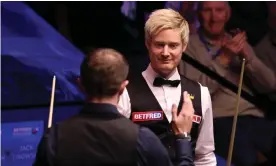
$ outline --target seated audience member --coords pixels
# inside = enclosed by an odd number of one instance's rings
[[[274,72],[274,75],[276,75],[276,2],[267,2],[268,8],[268,20],[269,30],[265,37],[255,46],[255,52],[259,59]],[[276,92],[274,91],[273,93],[269,94],[272,100],[275,101],[276,101]]]
[[[141,127],[133,123],[118,112],[116,107],[120,96],[124,90],[128,83],[127,77],[129,69],[128,64],[120,53],[111,49],[97,49],[91,53],[86,57],[81,65],[81,76],[79,80],[80,86],[86,96],[86,101],[80,113],[50,128],[48,133],[43,137],[38,149],[34,166],[131,166],[173,166],[173,165],[165,148],[157,136],[147,128]],[[177,165],[182,166],[193,166],[192,149],[190,140],[184,134],[190,132],[192,125],[192,117],[194,114],[194,108],[187,92],[183,92],[184,100],[180,113],[177,116],[177,110],[176,106],[172,106],[174,142],[177,146],[175,153],[177,158]]]
[[[234,84],[238,85],[241,66],[241,62],[240,57],[244,57],[246,62],[245,67],[245,80],[252,82],[252,85],[257,89],[259,93],[266,93],[274,90],[275,86],[275,76],[272,70],[260,61],[256,56],[252,48],[247,42],[245,32],[237,32],[231,35],[225,31],[225,25],[230,16],[230,8],[227,2],[218,2],[214,1],[210,2],[205,1],[198,4],[198,15],[201,26],[196,34],[190,36],[190,40],[185,53]],[[241,97],[239,111],[239,117],[237,125],[233,155],[233,163],[237,166],[251,166],[257,164],[257,155],[259,152],[271,159],[269,154],[272,150],[272,146],[276,131],[276,122],[267,121],[264,117],[264,112],[251,103]],[[237,94],[234,93],[229,89],[219,84],[214,80],[209,77],[186,62],[182,61],[179,66],[180,73],[188,78],[199,82],[210,89],[212,100],[214,119],[214,125],[215,145],[216,153],[226,158],[228,154],[229,143],[232,126],[233,118],[235,111]],[[243,89],[249,93],[251,93],[250,89],[244,83]]]

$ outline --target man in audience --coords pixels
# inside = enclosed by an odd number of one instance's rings
[[[117,166],[173,166],[167,152],[156,135],[146,128],[140,127],[121,115],[116,108],[119,97],[122,93],[128,83],[127,77],[129,68],[128,64],[120,53],[112,49],[97,49],[86,57],[81,66],[80,86],[86,96],[86,102],[80,113],[60,123],[49,129],[49,133],[43,137],[38,149],[34,166]],[[185,134],[190,132],[192,125],[192,118],[194,111],[192,103],[187,92],[184,92],[184,103],[178,116],[176,106],[171,107],[174,138],[174,142],[177,146],[176,151],[177,165],[182,166],[194,166],[192,155],[191,143]],[[160,114],[154,114],[155,117]]]
[[[136,73],[132,71],[129,75],[130,84],[129,84],[120,98],[118,107],[121,113],[137,124],[150,128],[155,134],[159,136],[162,142],[167,148],[172,159],[174,159],[174,146],[171,137],[171,123],[172,115],[170,110],[172,105],[181,106],[182,98],[182,92],[186,90],[191,94],[191,98],[195,109],[195,113],[193,127],[190,134],[193,145],[195,165],[212,166],[216,166],[216,159],[214,153],[213,125],[212,106],[208,88],[204,87],[197,83],[179,75],[177,67],[181,59],[182,54],[186,49],[189,39],[189,26],[186,20],[177,12],[171,9],[161,9],[153,12],[149,17],[145,25],[145,41],[148,51],[150,62],[146,70],[141,73]],[[143,118],[142,114],[161,113],[162,116],[153,118]]]
[[[198,15],[201,26],[197,34],[191,35],[186,51],[188,55],[234,84],[238,85],[241,66],[241,62],[240,57],[245,58],[245,80],[249,80],[259,93],[264,93],[272,91],[275,87],[275,76],[270,68],[269,68],[258,59],[250,45],[247,43],[245,31],[235,31],[232,35],[224,31],[225,26],[230,16],[230,8],[227,2],[221,2],[215,1],[209,2],[205,1],[198,4]],[[267,156],[271,151],[272,143],[276,133],[276,127],[275,123],[268,121],[264,118],[264,112],[251,103],[241,98],[240,103],[239,119],[237,124],[237,128],[233,156],[233,162],[238,166],[251,166],[257,164],[257,157],[258,151]],[[214,125],[216,153],[226,158],[228,153],[231,130],[236,105],[237,95],[227,88],[222,86],[194,67],[182,61],[179,66],[181,74],[191,79],[199,82],[210,89],[214,113]],[[249,93],[251,93],[250,89],[243,85],[243,89]]]

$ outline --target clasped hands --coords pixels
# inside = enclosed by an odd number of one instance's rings
[[[227,40],[226,36],[222,41],[221,46],[221,53],[219,58],[220,58],[222,64],[229,64],[231,61],[233,57],[240,56],[244,58],[247,58],[248,56],[248,51],[246,46],[247,44],[247,40],[246,33],[247,32],[241,31],[239,29],[231,31],[233,36],[233,38],[229,40],[229,37]]]

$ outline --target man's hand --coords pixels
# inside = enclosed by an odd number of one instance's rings
[[[226,65],[230,63],[233,57],[241,55],[245,57],[247,57],[248,53],[246,49],[246,45],[247,41],[246,33],[239,30],[238,30],[234,32],[235,34],[233,38],[232,39],[225,42],[223,42],[222,49],[221,47],[222,52],[219,58],[222,63]]]
[[[175,104],[172,107],[172,127],[174,134],[182,134],[185,132],[190,133],[192,126],[192,121],[194,113],[194,110],[192,102],[190,98],[190,95],[185,91],[183,94],[183,103],[182,108],[178,116],[177,113],[177,108]]]
[[[230,57],[234,55],[235,56],[239,54],[242,50],[247,39],[246,40],[246,36],[245,32],[240,32],[236,35],[223,46],[223,51],[224,49],[225,53],[228,53]]]

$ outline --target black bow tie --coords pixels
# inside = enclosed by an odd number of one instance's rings
[[[160,77],[156,77],[153,83],[153,85],[159,87],[164,85],[168,85],[172,87],[177,87],[179,85],[180,81],[181,80],[165,80],[165,79]]]

